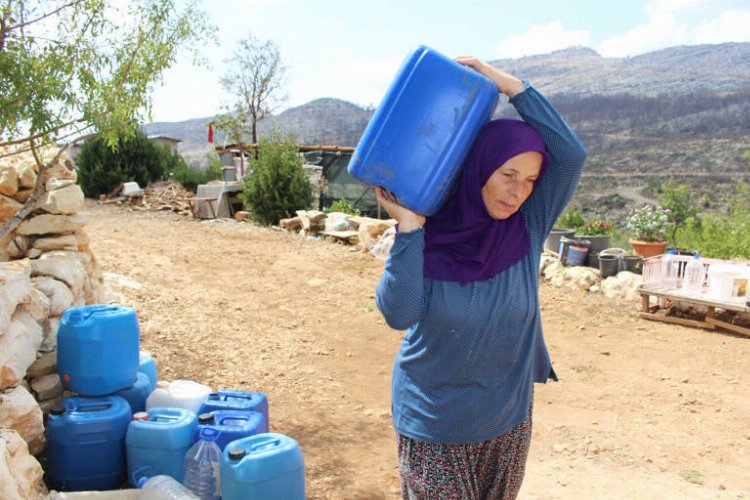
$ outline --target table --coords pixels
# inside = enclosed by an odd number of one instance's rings
[[[242,185],[238,182],[221,182],[219,183],[204,184],[197,187],[193,213],[196,218],[205,219],[226,217],[230,218],[234,216],[234,211],[231,199],[235,193],[242,191]],[[214,199],[213,203],[209,201]]]
[[[704,295],[699,296],[687,295],[676,289],[666,289],[658,286],[641,285],[638,289],[641,296],[642,305],[640,316],[645,319],[660,321],[714,330],[718,327],[745,335],[750,336],[750,328],[732,324],[715,318],[715,309],[719,309],[750,314],[750,308],[743,302],[733,302],[714,300]],[[650,303],[650,296],[676,301],[680,301],[707,307],[707,314],[703,320],[696,320],[656,314],[662,308],[659,304],[659,299],[654,307]]]

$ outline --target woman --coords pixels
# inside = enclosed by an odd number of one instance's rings
[[[380,203],[398,223],[397,235],[377,289],[376,302],[389,326],[407,331],[393,367],[392,410],[398,441],[402,496],[411,499],[454,498],[458,499],[515,498],[521,486],[530,442],[533,383],[556,378],[542,335],[538,294],[539,259],[545,238],[575,190],[587,154],[580,141],[546,99],[529,84],[472,57],[464,56],[456,60],[491,78],[519,112],[522,120],[495,120],[484,126],[469,153],[452,193],[438,212],[427,219],[400,205],[384,190],[377,190]]]

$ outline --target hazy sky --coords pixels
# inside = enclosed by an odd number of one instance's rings
[[[604,56],[617,57],[631,56],[670,46],[730,42],[750,42],[750,0],[344,0],[204,0],[203,5],[210,22],[217,27],[219,46],[206,46],[202,51],[212,68],[194,67],[187,61],[181,61],[165,74],[163,85],[154,95],[153,121],[175,121],[208,116],[221,112],[232,99],[221,88],[217,80],[226,70],[226,62],[239,39],[248,34],[273,41],[279,46],[283,62],[287,69],[285,107],[296,106],[320,97],[335,97],[363,105],[377,105],[406,55],[418,45],[427,45],[448,56],[470,54],[488,60],[543,53],[577,45],[591,47]]]

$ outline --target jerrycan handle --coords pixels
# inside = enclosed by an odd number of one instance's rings
[[[154,468],[148,465],[144,465],[134,470],[131,475],[131,482],[135,487],[140,489],[144,484],[147,481],[154,475]]]
[[[89,319],[92,315],[100,313],[105,313],[120,310],[122,306],[114,305],[102,305],[99,307],[88,307],[85,311],[79,310],[71,311],[69,316],[70,322],[83,322]]]
[[[79,403],[73,411],[73,412],[78,413],[89,413],[101,411],[106,411],[112,407],[112,403],[100,402],[92,402]]]
[[[271,439],[254,445],[250,448],[252,452],[264,451],[264,450],[273,448],[277,447],[281,444],[281,440],[277,438],[273,438]]]

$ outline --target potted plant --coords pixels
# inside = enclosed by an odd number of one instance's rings
[[[584,224],[584,221],[581,215],[573,209],[569,209],[561,215],[545,241],[545,247],[555,252],[560,252],[560,242],[562,237],[573,238],[577,228]]]
[[[663,254],[667,246],[666,235],[666,229],[670,226],[669,217],[671,211],[658,205],[654,206],[647,204],[639,208],[633,209],[630,213],[627,219],[627,227],[630,231],[631,237],[630,241],[634,254],[644,257],[648,257]]]
[[[576,237],[583,236],[581,237],[591,242],[590,249],[597,253],[609,247],[611,235],[613,228],[612,224],[609,220],[598,218],[600,219],[591,219],[584,224],[578,231]]]

